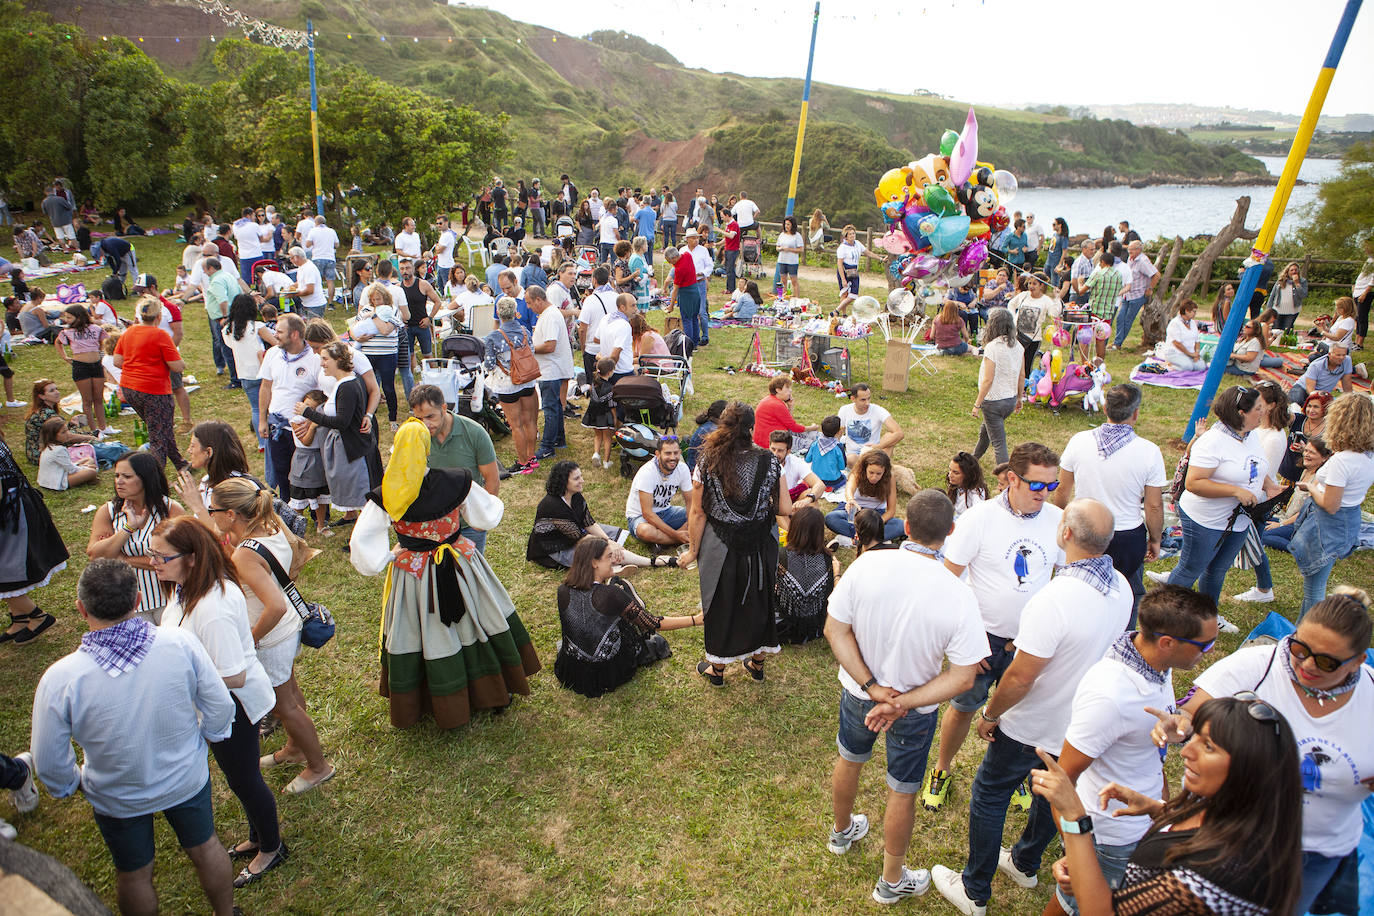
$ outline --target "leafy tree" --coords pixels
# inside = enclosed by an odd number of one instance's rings
[[[1321,183],[1314,219],[1297,233],[1305,248],[1335,258],[1363,259],[1360,244],[1371,231],[1370,215],[1374,214],[1374,142],[1352,145],[1343,156],[1339,176]]]

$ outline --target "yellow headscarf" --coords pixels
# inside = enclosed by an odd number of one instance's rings
[[[400,519],[417,497],[428,468],[427,460],[431,447],[431,436],[426,426],[419,420],[413,417],[404,422],[394,435],[390,460],[385,471],[382,484],[383,506],[393,521]]]

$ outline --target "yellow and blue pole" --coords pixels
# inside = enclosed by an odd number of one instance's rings
[[[797,188],[799,169],[807,120],[812,74],[819,16],[820,3],[818,1],[814,6],[812,32],[797,135],[794,151],[794,159],[791,171],[785,215],[789,216],[793,215]]]
[[[1268,257],[1335,73],[1363,0],[1348,0],[1292,144],[1285,165],[1252,252],[1254,263],[1244,273],[1226,324],[1221,331],[1214,355],[1183,436],[1184,441],[1191,441],[1198,420],[1206,416],[1221,380],[1239,330],[1248,315],[1244,304],[1249,302],[1257,286],[1263,263]]]
[[[323,215],[324,209],[322,190],[318,124],[318,98],[317,91],[313,23],[307,18],[307,36],[308,64],[310,87],[310,120],[313,154],[316,206],[318,215]]]

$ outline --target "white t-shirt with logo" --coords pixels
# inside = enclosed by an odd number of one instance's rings
[[[1218,661],[1195,679],[1196,687],[1214,697],[1232,696],[1238,692],[1253,691],[1286,719],[1296,738],[1303,789],[1303,851],[1342,858],[1357,846],[1362,830],[1362,804],[1371,794],[1361,781],[1374,773],[1374,680],[1374,669],[1363,665],[1353,696],[1344,706],[1318,719],[1308,714],[1288,678],[1282,659],[1275,657],[1276,646],[1256,646],[1239,650]]]
[[[890,412],[880,406],[870,403],[866,413],[860,415],[853,404],[844,405],[837,412],[844,435],[843,441],[847,452],[855,455],[864,447],[870,445],[876,446],[882,437],[884,424],[891,416]]]
[[[1100,659],[1128,625],[1133,599],[1130,582],[1116,569],[1111,570],[1117,586],[1106,597],[1089,583],[1067,575],[1057,576],[1025,603],[1016,640],[1017,650],[1048,661],[1024,698],[1002,716],[1000,727],[1006,735],[1024,744],[1054,750],[1061,749],[1070,719],[1072,698],[1085,671]]]
[[[1057,545],[1057,528],[1063,511],[1047,502],[1034,518],[1015,517],[1003,506],[1000,498],[993,498],[970,508],[961,516],[954,532],[945,543],[944,552],[950,562],[967,568],[968,582],[976,597],[987,633],[1008,639],[1017,639],[1023,609],[1030,598],[1050,581],[1054,566],[1064,564],[1063,552]]]
[[[1340,508],[1362,505],[1369,489],[1374,482],[1374,452],[1341,451],[1334,454],[1315,474],[1316,482],[1326,485],[1344,487]]]
[[[294,409],[308,391],[319,387],[321,365],[320,358],[308,346],[303,344],[303,349],[292,357],[279,347],[273,347],[268,350],[259,367],[258,378],[270,381],[272,385],[270,402],[267,406],[267,413],[289,418],[294,413]]]
[[[1065,742],[1094,760],[1077,780],[1077,792],[1087,813],[1093,818],[1095,842],[1105,845],[1126,845],[1140,841],[1152,822],[1148,815],[1112,817],[1110,813],[1125,806],[1112,800],[1104,810],[1098,793],[1112,782],[1135,789],[1150,798],[1163,798],[1164,780],[1161,755],[1149,735],[1157,720],[1145,707],[1171,712],[1177,709],[1171,671],[1165,673],[1163,683],[1156,684],[1117,659],[1104,658],[1086,670],[1074,695]]]
[[[877,682],[903,693],[932,681],[941,672],[946,657],[952,665],[975,665],[989,655],[989,647],[972,591],[937,560],[907,549],[867,551],[854,561],[837,583],[828,601],[828,615],[852,628],[861,656]],[[868,698],[860,686],[841,666],[838,677],[844,688],[856,698]],[[923,715],[937,709],[935,704],[915,709]],[[903,582],[903,588],[892,588],[894,582]]]
[[[536,347],[550,341],[555,343],[554,351],[547,353],[533,353],[540,368],[541,379],[547,381],[568,379],[574,377],[571,346],[568,336],[566,323],[558,309],[550,305],[539,314],[533,332],[532,346]]]
[[[1060,458],[1060,467],[1074,474],[1074,492],[1076,497],[1094,499],[1103,503],[1113,514],[1116,531],[1133,530],[1144,523],[1142,500],[1145,486],[1165,488],[1169,483],[1161,450],[1156,444],[1138,435],[1104,460],[1099,454],[1093,432],[1085,429],[1071,437]]]
[[[308,286],[313,286],[313,291],[309,294],[301,294],[300,299],[302,308],[323,308],[326,303],[326,299],[323,282],[319,268],[311,260],[306,260],[297,269],[296,285],[298,289],[303,289]]]
[[[639,493],[643,492],[652,494],[652,504],[655,515],[668,508],[677,492],[690,492],[693,488],[691,474],[685,463],[680,461],[670,474],[665,476],[660,472],[657,457],[645,463],[637,472],[633,479],[626,505],[626,518],[640,518],[643,514]]]
[[[308,237],[310,244],[309,253],[312,260],[334,260],[339,242],[339,237],[333,228],[327,225],[316,225],[311,231]]]
[[[1241,441],[1235,439],[1227,430],[1214,426],[1201,435],[1193,445],[1190,455],[1190,467],[1214,469],[1210,479],[1215,482],[1247,488],[1262,501],[1264,482],[1270,471],[1260,438],[1252,431]],[[1186,491],[1179,500],[1180,507],[1192,520],[1209,529],[1224,530],[1238,501],[1235,497],[1202,497]],[[1248,513],[1242,512],[1237,519],[1233,530],[1242,531],[1250,526]]]

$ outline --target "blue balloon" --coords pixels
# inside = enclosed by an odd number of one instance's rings
[[[969,217],[964,215],[942,217],[929,235],[932,253],[938,256],[943,256],[957,249],[966,239],[971,223]]]
[[[914,251],[921,251],[931,247],[931,241],[921,229],[921,223],[932,218],[939,219],[928,213],[912,213],[908,212],[905,216],[903,222],[903,228]]]

